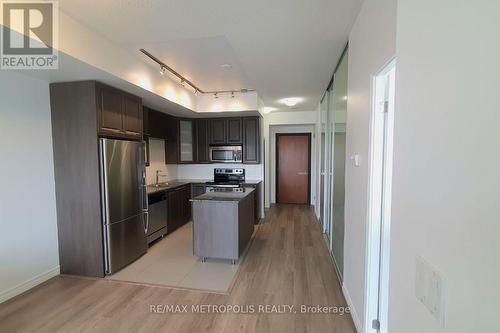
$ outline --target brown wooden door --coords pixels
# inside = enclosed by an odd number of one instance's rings
[[[277,134],[276,138],[277,162],[276,166],[277,170],[277,194],[277,203],[309,204],[310,188],[310,134]]]

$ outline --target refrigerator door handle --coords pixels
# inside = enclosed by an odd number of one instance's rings
[[[149,212],[150,211],[146,210],[144,212],[146,223],[145,229],[145,233],[146,235],[148,234],[149,226]]]
[[[99,141],[100,147],[100,154],[99,158],[100,166],[100,180],[102,187],[101,193],[102,213],[102,219],[103,233],[104,243],[103,241],[104,249],[104,261],[106,275],[110,273],[109,241],[109,236],[107,226],[109,219],[109,202],[107,185],[106,180],[107,180],[106,157],[106,150],[105,139],[101,138]]]
[[[142,174],[143,204],[143,214],[144,212],[146,222],[145,227],[145,234],[147,235],[149,228],[149,205],[148,201],[147,184],[147,180],[145,164],[144,158],[145,154],[144,153],[146,149],[146,144],[143,140],[141,148],[141,154],[139,154],[140,158],[141,158]]]

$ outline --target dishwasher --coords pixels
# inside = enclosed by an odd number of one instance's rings
[[[149,244],[161,237],[167,234],[167,195],[165,191],[159,191],[161,192],[152,193],[148,194],[149,216],[149,226],[147,234],[148,245]]]

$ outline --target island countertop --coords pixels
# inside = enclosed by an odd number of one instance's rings
[[[256,190],[253,188],[245,188],[245,192],[215,192],[205,193],[194,198],[190,201],[239,201],[245,198]]]

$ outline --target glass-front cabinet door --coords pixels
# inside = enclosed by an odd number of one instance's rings
[[[190,163],[194,162],[194,128],[193,130],[194,124],[192,120],[179,120],[179,161],[182,163]]]

